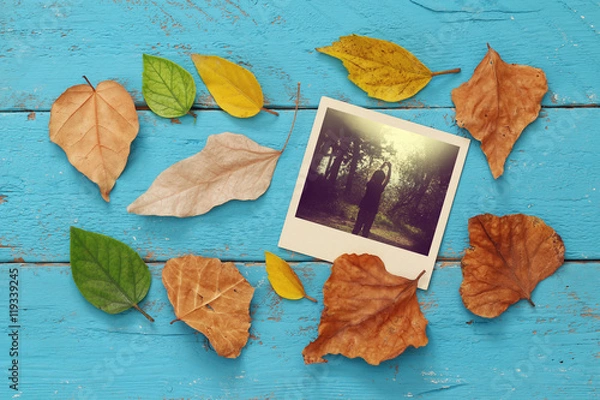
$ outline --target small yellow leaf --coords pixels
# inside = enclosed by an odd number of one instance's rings
[[[289,265],[288,263],[279,257],[265,250],[266,268],[269,280],[276,293],[280,296],[287,299],[294,300],[306,298],[316,303],[316,300],[306,294],[302,283],[296,274]]]
[[[459,72],[459,69],[437,72],[432,72],[417,58],[410,52],[398,45],[387,41],[357,35],[341,36],[339,41],[335,42],[330,46],[315,49],[320,52],[342,60],[343,64],[349,72],[348,78],[367,93],[371,97],[390,102],[397,102],[413,96],[426,86],[434,75]]]
[[[264,101],[262,90],[255,76],[248,70],[236,64],[217,56],[209,56],[196,54],[192,54],[191,56],[199,74],[217,103],[222,109],[231,115],[240,118],[248,118],[254,116],[262,109]]]

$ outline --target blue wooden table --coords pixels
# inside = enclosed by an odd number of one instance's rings
[[[600,98],[600,4],[593,0],[512,1],[454,0],[367,1],[215,0],[210,1],[156,0],[79,2],[66,0],[4,1],[0,1],[0,311],[0,398],[38,399],[387,398],[595,398],[600,396],[600,297],[597,284],[600,271]],[[330,273],[330,264],[276,248],[320,96],[333,97],[455,134],[471,137],[455,125],[450,91],[468,78],[487,50],[487,42],[508,62],[537,66],[545,71],[550,86],[539,118],[524,132],[507,161],[505,175],[494,181],[477,142],[471,146],[429,290],[417,293],[428,324],[429,344],[373,368],[361,360],[330,355],[328,364],[304,365],[300,351],[315,338],[322,307],[322,286]],[[263,145],[280,149],[292,120],[296,82],[302,82],[301,108],[290,144],[280,160],[270,190],[256,202],[231,202],[199,217],[184,219],[135,216],[125,210],[167,166],[202,149],[208,135],[225,131],[242,133]],[[461,281],[460,258],[468,245],[467,218],[485,212],[497,214],[525,213],[541,217],[565,239],[567,263],[534,290],[535,308],[522,301],[494,320],[479,318],[465,309],[457,292]],[[69,86],[82,83],[82,74],[95,83],[110,78],[122,83],[136,100],[141,127],[126,168],[106,204],[94,184],[78,173],[48,136],[49,110],[54,100]],[[251,339],[237,360],[218,358],[203,336],[182,323],[170,325],[174,314],[159,276],[166,259],[189,253],[234,261],[256,290],[252,305]],[[148,263],[154,278],[148,296],[140,305],[157,320],[153,325],[135,311],[109,316],[84,301],[72,280],[69,264],[69,226],[108,234],[134,247]],[[401,43],[433,70],[461,67],[461,74],[436,77],[421,93],[402,103],[384,103],[369,98],[349,81],[340,62],[313,50],[352,32]],[[269,108],[280,111],[278,117],[264,113],[247,120],[235,119],[218,109],[198,77],[189,56],[191,52],[220,55],[251,69],[262,85]],[[193,72],[199,90],[195,107],[198,118],[163,119],[146,110],[141,91],[142,52],[167,57]],[[319,303],[283,301],[271,290],[264,268],[265,249],[290,261]],[[18,390],[9,389],[11,333],[8,306],[10,271],[19,273]]]

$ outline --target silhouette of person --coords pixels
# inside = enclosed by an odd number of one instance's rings
[[[352,232],[354,234],[361,234],[364,238],[368,237],[380,204],[381,196],[391,177],[391,163],[386,161],[381,168],[374,172],[371,178],[367,184],[365,193],[359,205],[359,210],[356,222]],[[387,165],[387,176],[383,170]]]

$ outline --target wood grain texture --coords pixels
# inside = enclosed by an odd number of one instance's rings
[[[0,384],[0,398],[39,399],[109,399],[320,398],[491,398],[598,398],[600,300],[596,286],[600,267],[600,161],[598,77],[600,73],[600,6],[592,0],[507,1],[461,0],[303,1],[281,0],[104,0],[96,2],[0,0],[0,264],[0,310],[7,310],[9,269],[20,268],[21,332],[21,393],[9,393],[6,380]],[[322,286],[329,274],[329,265],[276,247],[320,97],[326,95],[469,138],[469,134],[455,126],[450,91],[468,79],[486,52],[486,42],[496,49],[506,62],[541,67],[548,77],[549,93],[544,97],[541,117],[525,130],[510,156],[503,176],[494,182],[478,143],[472,143],[439,256],[454,260],[437,264],[430,290],[417,293],[428,321],[429,346],[408,352],[376,368],[334,355],[326,365],[304,366],[300,352],[316,335],[322,304]],[[84,74],[94,83],[113,78],[126,87],[140,108],[144,106],[141,90],[142,53],[170,58],[192,73],[199,89],[195,104],[198,120],[187,116],[173,122],[139,110],[141,128],[126,167],[106,205],[95,186],[68,163],[65,154],[48,139],[48,112],[54,100],[68,87],[82,83]],[[483,212],[502,214],[523,212],[541,217],[563,237],[570,261],[533,291],[534,308],[521,301],[495,320],[479,319],[464,308],[458,293],[462,274],[456,262],[468,245],[467,219]],[[245,134],[260,144],[279,150],[291,124],[297,82],[302,82],[301,110],[289,145],[280,160],[270,189],[256,202],[230,202],[199,218],[179,219],[128,215],[125,210],[166,167],[203,149],[207,135],[227,131]],[[202,336],[183,324],[168,325],[174,316],[160,279],[162,261],[188,253],[235,261],[257,292],[252,305],[252,338],[238,360],[218,358]],[[140,305],[157,319],[152,325],[135,311],[113,316],[102,313],[81,298],[69,271],[69,227],[73,225],[112,236],[130,245],[152,264],[153,282],[148,297]],[[414,98],[398,103],[376,102],[347,80],[342,63],[313,50],[351,33],[389,40],[410,50],[433,71],[461,67],[462,74],[437,77]],[[284,109],[278,118],[264,113],[246,121],[232,118],[217,108],[194,69],[190,53],[220,55],[251,70],[263,86],[267,108]],[[316,303],[282,301],[269,287],[262,262],[266,249],[293,263]],[[0,368],[6,369],[8,341],[6,316],[0,319]]]
[[[318,305],[307,300],[289,301],[280,299],[270,287],[263,264],[237,265],[256,290],[251,307],[252,318],[251,339],[237,360],[218,358],[203,336],[182,323],[169,325],[175,315],[160,280],[162,264],[152,264],[153,282],[147,298],[140,305],[157,320],[153,325],[133,310],[117,315],[105,314],[87,303],[78,293],[67,265],[42,266],[27,264],[0,265],[0,288],[8,287],[8,268],[20,267],[21,319],[21,346],[22,390],[24,399],[217,399],[277,398],[286,399],[357,398],[434,398],[445,399],[468,398],[592,398],[598,395],[598,321],[600,315],[595,278],[600,272],[600,263],[569,263],[539,285],[533,294],[535,309],[523,300],[494,321],[473,316],[464,308],[458,294],[462,271],[455,263],[437,264],[430,291],[417,293],[428,324],[429,345],[420,349],[409,348],[404,354],[377,367],[370,366],[360,359],[328,356],[329,364],[304,366],[301,351],[316,335],[322,304],[322,286],[330,271],[329,264],[302,263],[293,265],[305,283],[307,291],[319,300]],[[0,348],[7,348],[7,335],[1,335]],[[0,386],[0,396],[6,399],[7,389],[4,384]],[[6,296],[0,296],[0,308],[5,309]]]
[[[155,0],[82,2],[43,0],[35,2],[4,0],[0,17],[0,58],[11,68],[3,68],[0,92],[0,110],[48,110],[55,99],[68,87],[82,82],[81,76],[85,74],[95,83],[108,79],[116,79],[132,93],[139,105],[143,102],[141,92],[142,53],[167,57],[193,73],[199,89],[196,106],[214,107],[188,56],[192,53],[220,55],[248,67],[262,85],[269,107],[291,107],[297,81],[304,82],[302,106],[315,107],[321,95],[348,100],[360,105],[394,107],[450,107],[450,90],[467,80],[486,52],[486,41],[496,49],[507,62],[531,65],[544,69],[548,77],[550,92],[544,99],[544,105],[599,105],[597,87],[592,78],[600,75],[600,48],[597,44],[600,24],[600,9],[595,2],[582,0],[551,0],[540,3],[509,0],[503,2],[422,0],[390,0],[374,2],[336,0],[327,2],[221,0],[202,2],[180,0],[160,1]],[[410,100],[400,103],[382,103],[370,98],[346,79],[346,72],[339,61],[316,52],[315,47],[328,45],[340,36],[353,33],[370,36],[396,42],[412,52],[433,71],[459,67],[464,71],[458,75],[436,77],[427,88]]]
[[[315,114],[311,109],[300,112],[289,146],[278,163],[271,186],[265,195],[253,202],[230,202],[198,217],[183,219],[129,215],[125,208],[149,187],[158,174],[170,165],[201,150],[209,134],[227,131],[245,134],[260,144],[276,149],[281,148],[291,124],[292,112],[287,110],[277,117],[263,113],[249,120],[235,119],[220,111],[201,111],[196,122],[190,117],[181,118],[181,124],[174,124],[149,112],[140,112],[140,133],[133,143],[128,165],[113,190],[110,204],[105,204],[98,194],[95,185],[73,168],[60,148],[50,142],[47,135],[48,113],[37,113],[33,121],[24,113],[0,113],[0,195],[5,196],[0,208],[0,263],[21,257],[28,262],[68,262],[69,230],[71,225],[112,236],[131,245],[146,259],[163,261],[170,257],[196,251],[226,260],[245,261],[264,260],[263,250],[269,250],[289,260],[305,260],[309,258],[277,249],[277,244]],[[523,133],[508,160],[505,174],[494,182],[478,142],[472,142],[439,256],[458,258],[467,246],[467,221],[469,217],[486,212],[500,215],[521,212],[535,215],[543,219],[564,238],[568,259],[599,259],[600,215],[600,165],[597,161],[600,143],[596,138],[600,109],[549,109]],[[469,134],[454,125],[452,110],[423,110],[385,111],[392,115],[463,136]]]

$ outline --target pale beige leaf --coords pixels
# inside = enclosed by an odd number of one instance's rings
[[[240,355],[242,348],[247,344],[251,319],[249,311],[250,304],[255,290],[240,273],[232,262],[224,263],[215,258],[207,258],[199,256],[188,255],[182,257],[170,259],[163,268],[162,279],[177,318],[205,335],[218,355],[229,358],[235,358]]]
[[[176,163],[161,173],[146,192],[132,203],[127,209],[132,214],[186,217],[204,214],[214,207],[234,199],[241,200],[254,200],[261,196],[268,188],[281,151],[268,148],[260,145],[243,135],[226,132],[209,136],[205,148],[195,155]]]
[[[77,85],[67,89],[52,105],[49,125],[50,139],[64,150],[71,164],[92,181],[98,185],[103,199],[109,202],[109,194],[117,179],[125,168],[130,149],[130,145],[137,135],[139,128],[138,118],[133,100],[123,86],[113,81],[103,81],[95,89],[88,85]]]

